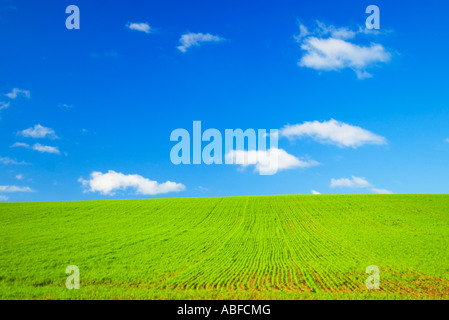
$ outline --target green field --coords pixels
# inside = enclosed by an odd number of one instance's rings
[[[365,299],[449,299],[449,195],[290,195],[284,196],[97,201],[25,203],[0,203],[0,299]],[[81,289],[69,291],[65,286],[67,265],[76,265],[80,268]],[[365,268],[373,264],[380,268],[380,290],[367,290]]]

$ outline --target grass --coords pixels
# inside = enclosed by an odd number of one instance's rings
[[[27,203],[0,203],[0,299],[367,299],[449,299],[449,195],[289,195],[283,196],[134,200]],[[81,290],[68,290],[65,286],[67,265],[76,265],[80,268]],[[367,290],[365,268],[374,264],[380,268],[380,290]]]

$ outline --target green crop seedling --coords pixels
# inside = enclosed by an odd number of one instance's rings
[[[172,199],[18,203],[0,203],[0,299],[262,299],[449,299],[449,259],[447,253],[449,242],[449,196],[445,195],[288,195],[278,196]],[[79,267],[80,290],[66,289],[66,269],[70,264]],[[367,277],[366,268],[373,265],[380,269],[380,290],[368,290],[365,284]]]

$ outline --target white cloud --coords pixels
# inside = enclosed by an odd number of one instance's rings
[[[0,196],[0,201],[7,201],[8,199],[8,197],[1,195]]]
[[[449,138],[446,138],[445,140],[448,144],[449,142]]]
[[[388,62],[390,59],[390,54],[384,49],[382,45],[373,43],[369,46],[359,46],[340,39],[328,38],[330,39],[319,39],[314,37],[310,37],[304,41],[301,47],[306,52],[298,63],[302,67],[306,67],[318,70],[328,71],[349,68],[353,69],[360,79],[366,78],[372,76],[363,70],[376,62]]]
[[[251,165],[255,166],[255,171],[262,175],[269,175],[274,174],[278,171],[296,168],[305,168],[319,165],[318,161],[311,160],[305,161],[301,160],[282,149],[274,148],[265,151],[259,150],[232,150],[225,155],[226,163],[230,163],[240,165],[244,168]]]
[[[60,154],[60,151],[58,147],[57,147],[42,145],[40,143],[36,143],[32,146],[26,143],[17,142],[10,146],[13,147],[23,147],[29,149],[30,149],[41,152],[41,153],[45,153]]]
[[[372,188],[371,191],[378,194],[393,194],[393,192],[389,190],[385,189],[382,189]]]
[[[349,178],[334,179],[333,177],[331,180],[330,186],[331,188],[340,187],[361,188],[367,188],[371,187],[371,184],[364,178],[353,176],[349,179]]]
[[[10,103],[9,102],[5,103],[7,102],[0,102],[0,110],[6,109],[6,108],[10,107]]]
[[[321,193],[315,190],[311,190],[311,192],[313,195],[317,195],[321,194]]]
[[[179,40],[181,44],[181,45],[177,47],[177,49],[184,53],[186,52],[189,47],[194,46],[200,46],[201,43],[206,42],[220,42],[224,40],[222,37],[208,33],[207,34],[199,33],[188,33],[182,35]]]
[[[17,180],[23,180],[24,178],[23,174],[18,174],[15,176]]]
[[[7,165],[8,164],[19,165],[26,164],[26,163],[22,161],[20,162],[14,159],[12,159],[8,157],[0,157],[0,163]]]
[[[152,195],[162,194],[172,192],[177,192],[185,190],[185,186],[181,183],[177,183],[169,181],[162,183],[158,183],[157,181],[153,181],[136,174],[131,174],[127,175],[110,170],[106,173],[96,172],[92,172],[89,180],[85,180],[81,178],[78,180],[86,189],[86,191],[93,192],[99,192],[104,195],[114,195],[116,191],[131,188],[135,189],[137,194]]]
[[[23,130],[18,132],[18,134],[24,136],[24,137],[37,138],[43,138],[47,137],[51,139],[56,139],[58,138],[55,133],[53,129],[42,126],[38,124],[33,127]]]
[[[347,68],[351,69],[356,72],[358,79],[364,79],[372,76],[365,70],[379,63],[386,63],[390,61],[391,55],[381,44],[373,43],[367,46],[356,44],[346,40],[353,39],[358,33],[366,33],[361,30],[355,31],[345,28],[337,28],[332,25],[328,26],[318,21],[318,28],[310,33],[305,26],[300,25],[300,34],[295,37],[304,53],[297,65],[322,71],[335,71]]]
[[[17,192],[33,192],[33,191],[30,187],[26,186],[22,187],[13,185],[2,185],[4,186],[0,186],[0,192],[12,193]]]
[[[42,153],[49,153],[56,154],[60,154],[58,147],[57,147],[42,145],[38,143],[37,143],[33,145],[32,149],[38,151]]]
[[[19,147],[30,148],[30,145],[26,143],[18,142],[14,143],[12,146],[11,144],[11,148],[15,147]]]
[[[342,147],[350,147],[355,148],[367,144],[381,145],[386,144],[386,139],[367,130],[357,126],[355,126],[332,119],[330,120],[321,122],[317,121],[309,122],[305,122],[301,124],[291,125],[284,126],[279,132],[279,136],[294,139],[298,139],[307,136],[321,143],[332,144]]]
[[[331,179],[330,187],[333,188],[339,187],[354,188],[368,189],[369,188],[373,193],[380,194],[393,194],[393,192],[389,190],[385,189],[380,189],[376,188],[364,178],[353,176],[351,178]]]
[[[19,96],[21,95],[27,97],[25,98],[30,98],[30,91],[26,90],[22,90],[17,88],[13,88],[11,92],[4,95],[11,99],[15,99]]]
[[[151,33],[151,28],[149,24],[145,22],[141,22],[143,23],[129,23],[125,26],[128,28],[132,30],[139,31],[143,32],[148,34]]]

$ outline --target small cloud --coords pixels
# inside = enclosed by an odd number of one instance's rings
[[[66,103],[61,103],[57,106],[64,109],[70,109],[74,106],[73,105],[65,104]]]
[[[385,189],[378,189],[376,188],[364,178],[353,176],[351,178],[331,179],[330,187],[333,188],[339,187],[354,188],[370,189],[372,193],[381,194],[390,194],[394,193],[389,190]]]
[[[372,74],[368,73],[369,72],[359,70],[355,70],[356,74],[358,79],[362,80],[365,79],[372,78]]]
[[[21,187],[13,185],[2,185],[4,186],[0,186],[0,192],[10,193],[21,192],[34,192],[31,188],[27,186]]]
[[[10,103],[8,102],[0,102],[0,111],[4,109],[6,109],[10,107]],[[1,120],[1,116],[0,118]]]
[[[26,90],[22,90],[17,88],[13,88],[11,92],[4,95],[11,99],[15,99],[20,96],[23,96],[29,99],[30,97],[30,91]]]
[[[23,180],[24,178],[23,174],[18,174],[14,177],[18,180]]]
[[[42,126],[38,124],[33,127],[23,130],[18,132],[18,134],[25,137],[36,138],[43,138],[58,139],[53,129]]]
[[[30,148],[30,145],[26,143],[18,142],[17,142],[10,146],[11,148],[18,147]]]
[[[42,145],[40,143],[36,143],[32,146],[26,143],[16,142],[10,147],[23,147],[29,149],[30,149],[43,153],[60,154],[60,151],[58,147],[57,147]]]
[[[357,177],[353,175],[351,179],[347,178],[336,179],[332,178],[331,181],[330,186],[331,188],[340,187],[361,188],[366,188],[371,187],[371,184],[364,178]]]
[[[0,201],[7,201],[8,199],[8,197],[1,195],[0,196]]]
[[[291,139],[298,139],[304,137],[309,137],[321,143],[332,144],[342,147],[349,147],[356,148],[363,145],[368,144],[382,145],[387,143],[386,139],[367,130],[357,126],[355,126],[332,119],[330,120],[321,122],[317,121],[309,122],[305,122],[301,124],[293,125],[287,125],[279,130],[279,136]]]
[[[194,189],[203,193],[209,191],[209,189],[205,187],[201,186],[199,186]]]
[[[43,153],[60,154],[58,147],[48,146],[42,145],[38,143],[37,143],[33,145],[32,149],[40,152]]]
[[[179,42],[182,44],[176,48],[184,53],[188,50],[187,49],[193,46],[200,46],[201,43],[208,42],[220,42],[225,40],[225,39],[219,36],[210,34],[210,33],[205,34],[201,33],[187,33],[180,36]]]
[[[388,62],[391,56],[382,45],[373,43],[369,46],[361,46],[344,41],[345,40],[331,38],[327,39],[320,39],[312,37],[304,41],[300,48],[306,52],[298,63],[299,66],[306,67],[317,70],[328,71],[334,71],[346,68],[354,70],[359,79],[364,79],[372,76],[364,69],[378,62]]]
[[[23,165],[27,164],[26,162],[22,161],[20,162],[14,159],[12,159],[8,157],[0,157],[0,163],[7,165],[9,164],[16,165]]]
[[[8,102],[0,102],[0,110],[2,110],[10,107],[10,103]]]
[[[99,192],[104,195],[114,195],[116,191],[130,188],[135,189],[137,194],[148,195],[154,195],[172,192],[177,192],[185,190],[185,184],[168,181],[159,184],[157,181],[153,181],[136,174],[131,174],[127,175],[110,170],[106,173],[96,172],[92,172],[88,181],[81,178],[78,179],[87,192]]]
[[[380,44],[372,43],[368,46],[361,45],[347,41],[354,38],[358,34],[366,34],[361,28],[355,31],[346,27],[338,28],[332,25],[328,26],[317,20],[318,27],[314,30],[310,32],[304,25],[300,25],[300,34],[294,37],[299,44],[304,53],[297,65],[321,71],[336,71],[347,68],[353,70],[359,79],[365,79],[373,76],[365,70],[379,63],[388,63],[391,59],[391,54]]]
[[[264,150],[233,150],[228,152],[225,157],[227,163],[240,165],[244,168],[251,165],[255,166],[254,171],[262,175],[271,175],[276,173],[280,170],[284,170],[296,168],[306,168],[320,165],[316,160],[306,160],[308,161],[301,160],[285,151],[285,150],[272,147],[268,150],[262,151]]]
[[[148,34],[151,33],[151,28],[149,24],[145,22],[141,22],[143,23],[129,23],[125,26],[131,30],[133,30],[143,32]]]
[[[389,190],[385,189],[381,189],[373,188],[370,190],[374,193],[379,194],[393,194],[393,192]]]
[[[311,194],[316,195],[322,194],[321,193],[315,190],[311,190]]]
[[[446,137],[445,142],[449,143],[449,138],[447,138]]]

